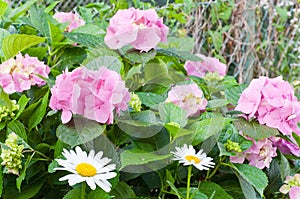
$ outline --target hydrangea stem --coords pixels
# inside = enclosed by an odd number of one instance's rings
[[[187,183],[186,198],[187,199],[191,198],[190,197],[189,194],[190,196],[190,183],[192,172],[192,166],[191,164],[188,168],[188,172]]]

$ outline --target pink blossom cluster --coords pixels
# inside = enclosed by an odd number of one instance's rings
[[[68,26],[67,26],[65,31],[68,32],[70,32],[75,29],[81,26],[85,25],[85,21],[82,19],[80,17],[77,13],[69,12],[56,12],[53,16],[58,22],[63,23],[68,23]]]
[[[202,90],[199,88],[197,84],[193,83],[192,84],[182,85],[177,85],[171,88],[171,89],[168,93],[168,98],[167,96],[166,102],[171,102],[175,104],[177,106],[183,109],[187,112],[187,116],[197,116],[204,110],[208,103],[208,101],[204,98]]]
[[[293,132],[300,134],[300,131],[297,125],[300,120],[300,104],[294,94],[294,90],[292,86],[287,82],[281,79],[282,77],[273,78],[263,77],[258,78],[251,81],[249,85],[242,93],[239,99],[238,104],[235,109],[249,115],[247,116],[250,118],[252,117],[257,118],[260,124],[265,124],[270,127],[276,128],[280,130],[282,134],[289,135]]]
[[[282,187],[278,190],[282,193],[285,194],[289,193],[289,198],[292,199],[300,199],[300,174],[296,174],[293,176],[287,176],[285,181],[284,182],[285,184],[281,186]]]
[[[233,163],[242,163],[246,160],[245,159],[249,161],[249,164],[258,168],[261,169],[265,168],[265,167],[269,168],[271,162],[273,157],[277,156],[276,150],[277,148],[273,146],[272,141],[266,138],[261,140],[256,141],[256,140],[251,138],[247,138],[247,139],[252,140],[253,144],[250,148],[242,152],[236,154],[238,155],[234,156],[230,156],[230,161]]]
[[[63,123],[68,123],[71,119],[73,114],[77,114],[89,119],[94,120],[100,123],[105,123],[109,124],[113,123],[113,113],[114,109],[118,113],[122,110],[126,110],[128,101],[130,100],[130,95],[127,88],[125,87],[125,83],[117,72],[110,70],[103,66],[97,71],[93,71],[83,67],[78,68],[70,72],[67,71],[57,77],[54,85],[51,90],[52,95],[51,97],[49,106],[54,110],[62,110],[62,114],[61,118]]]
[[[192,61],[186,61],[184,67],[187,72],[188,75],[191,76],[196,76],[202,78],[209,72],[213,73],[215,72],[219,74],[221,76],[225,76],[226,74],[226,65],[220,62],[218,59],[210,57],[207,57],[201,54],[195,54],[203,60],[201,61],[196,61],[198,62]]]
[[[167,42],[167,36],[169,31],[168,27],[163,24],[163,19],[158,17],[157,12],[153,9],[145,10],[141,10],[133,8],[130,8],[125,10],[118,10],[116,14],[110,19],[110,24],[107,29],[107,33],[104,39],[107,46],[112,49],[119,49],[126,45],[130,44],[136,49],[147,52],[158,45],[159,42]]]
[[[4,62],[0,66],[0,85],[6,93],[11,94],[15,92],[23,92],[24,90],[28,90],[34,85],[41,86],[45,84],[45,81],[38,76],[41,76],[47,78],[50,71],[50,68],[42,62],[38,60],[39,59],[35,57],[31,57],[28,55],[22,56],[22,54],[17,54],[16,58],[12,58]]]

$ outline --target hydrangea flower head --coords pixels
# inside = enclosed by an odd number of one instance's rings
[[[237,154],[236,156],[232,156],[230,157],[230,161],[234,163],[243,163],[246,158],[248,160],[250,165],[254,166],[260,169],[267,168],[269,168],[272,158],[276,156],[276,150],[277,148],[272,145],[272,141],[266,138],[267,139],[262,139],[257,141],[251,138],[247,138],[253,141],[253,145],[248,149],[242,152]]]
[[[210,157],[207,157],[205,153],[201,149],[200,151],[196,153],[196,151],[192,145],[187,146],[185,143],[183,147],[175,147],[176,151],[172,152],[174,151],[170,152],[175,155],[174,156],[173,160],[177,160],[180,162],[178,163],[183,163],[184,166],[191,165],[195,166],[197,169],[202,170],[209,170],[209,168],[213,168],[215,164],[215,163],[211,161],[214,160]]]
[[[279,191],[284,194],[290,193],[289,194],[290,199],[299,199],[300,195],[300,174],[296,174],[293,176],[287,176],[285,181],[284,182],[285,184],[280,187]]]
[[[68,23],[68,26],[67,26],[65,31],[68,32],[70,32],[75,29],[81,26],[85,25],[85,21],[82,19],[80,17],[77,13],[69,12],[56,12],[53,16],[58,22],[63,23]]]
[[[112,49],[119,49],[128,44],[132,45],[135,49],[148,52],[148,51],[157,46],[159,42],[167,42],[167,36],[169,31],[168,27],[163,24],[163,19],[158,17],[156,11],[153,9],[145,10],[141,10],[133,8],[130,8],[125,10],[118,10],[116,14],[110,19],[110,24],[107,29],[107,33],[104,39],[107,46]]]
[[[110,70],[105,67],[101,67],[98,71],[94,71],[84,68],[86,67],[81,67],[70,72],[66,72],[58,76],[57,77],[55,85],[50,89],[52,94],[49,105],[53,110],[62,110],[62,122],[66,123],[70,121],[72,117],[72,114],[79,114],[89,119],[94,120],[100,123],[104,123],[111,124],[113,121],[113,113],[114,109],[118,113],[122,110],[127,110],[127,104],[131,98],[127,88],[125,87],[125,83],[117,72]]]
[[[84,151],[78,146],[73,150],[68,151],[64,149],[62,154],[67,159],[55,159],[61,167],[55,168],[55,170],[63,170],[71,172],[71,173],[59,179],[59,181],[63,181],[68,180],[69,185],[72,186],[78,183],[84,182],[85,181],[93,191],[96,189],[96,185],[105,191],[110,193],[111,187],[111,183],[107,180],[114,178],[117,174],[112,170],[115,170],[116,166],[115,164],[107,164],[112,160],[106,157],[103,157],[103,152],[101,151],[96,154],[94,150],[91,150],[88,154]]]
[[[294,90],[292,86],[287,82],[281,79],[282,77],[273,78],[261,77],[260,78],[252,80],[249,85],[242,93],[235,109],[244,113],[251,117],[257,118],[260,124],[266,124],[267,126],[279,129],[284,135],[291,135],[292,132],[300,133],[300,130],[297,125],[300,121],[300,104],[294,94]]]
[[[279,149],[283,154],[292,154],[298,157],[300,156],[300,148],[295,144],[282,138],[278,137],[274,137],[270,139],[273,141],[273,145]],[[292,137],[291,139],[293,140]]]
[[[210,57],[207,57],[201,54],[195,54],[203,60],[201,61],[196,61],[198,62],[192,61],[186,61],[184,67],[187,72],[188,75],[191,76],[196,76],[202,78],[208,73],[210,72],[213,73],[218,73],[219,75],[224,77],[226,74],[226,65],[220,62],[218,59]]]
[[[204,97],[202,90],[194,83],[190,84],[184,85],[177,85],[172,88],[171,89],[168,93],[168,98],[167,96],[166,102],[171,102],[175,104],[177,106],[185,110],[186,111],[188,116],[197,116],[199,115],[201,111],[205,110],[206,105],[207,106],[208,102]]]
[[[6,93],[11,94],[15,92],[23,92],[24,90],[28,90],[34,85],[41,86],[47,83],[37,75],[47,78],[50,71],[50,67],[46,65],[35,57],[31,57],[28,55],[22,56],[22,54],[17,54],[16,58],[12,58],[4,62],[0,66],[0,85]]]

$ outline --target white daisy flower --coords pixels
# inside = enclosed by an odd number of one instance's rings
[[[110,172],[116,169],[116,165],[114,164],[106,165],[112,160],[105,157],[102,158],[104,152],[100,151],[95,156],[95,151],[91,150],[88,154],[84,151],[78,146],[73,150],[67,151],[65,148],[62,153],[66,160],[60,159],[55,159],[61,167],[54,169],[57,170],[63,170],[71,172],[73,174],[69,174],[59,179],[61,181],[68,180],[69,185],[72,186],[79,183],[86,181],[86,182],[92,190],[95,190],[97,185],[105,191],[109,193],[111,189],[111,185],[108,179],[114,178],[117,174],[114,172]]]
[[[209,168],[213,168],[215,164],[215,163],[211,161],[214,160],[210,157],[208,157],[207,158],[206,153],[204,153],[202,149],[197,153],[196,152],[192,145],[189,145],[189,148],[185,143],[183,147],[175,147],[176,151],[175,152],[171,151],[172,154],[174,154],[174,156],[173,160],[177,160],[185,166],[190,165],[194,165],[197,169],[202,170],[209,170]]]

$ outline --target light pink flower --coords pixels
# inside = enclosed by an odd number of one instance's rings
[[[69,12],[56,12],[53,16],[58,22],[63,23],[68,23],[68,26],[67,26],[65,31],[68,32],[70,32],[75,29],[81,26],[85,25],[85,21],[82,19],[80,17],[77,13]]]
[[[159,42],[167,42],[167,36],[169,31],[168,27],[163,24],[163,19],[158,17],[156,11],[153,9],[145,10],[141,10],[133,8],[130,8],[125,10],[118,10],[116,14],[110,19],[110,24],[107,29],[107,33],[104,39],[107,46],[112,49],[119,49],[126,45],[130,44],[136,49],[143,51],[148,51],[157,46]]]
[[[72,114],[77,114],[100,123],[105,123],[109,124],[113,123],[113,113],[114,109],[118,113],[122,110],[127,110],[127,104],[131,98],[127,88],[125,87],[125,83],[117,72],[110,70],[105,67],[101,67],[98,71],[93,71],[82,67],[70,72],[66,72],[58,76],[57,77],[55,85],[51,89],[52,96],[51,97],[49,106],[54,110],[62,110],[62,122],[66,123],[70,121],[72,117]]]
[[[281,79],[282,77],[273,78],[261,77],[259,79],[255,79],[250,82],[249,86],[245,89],[241,95],[236,108],[234,109],[244,113],[248,115],[250,119],[252,117],[257,118],[260,124],[266,124],[267,126],[279,129],[284,135],[289,135],[293,132],[300,134],[300,130],[297,125],[300,121],[300,104],[294,94],[294,90],[292,86],[287,82]]]
[[[293,176],[287,176],[285,181],[283,182],[286,183],[282,185],[279,190],[281,193],[285,194],[289,193],[290,199],[300,199],[299,197],[300,195],[300,174],[296,174]]]
[[[269,168],[272,158],[276,156],[276,147],[273,147],[272,143],[269,139],[265,139],[259,140],[257,141],[251,138],[247,138],[247,139],[252,140],[253,144],[250,148],[240,153],[237,153],[237,156],[232,156],[230,157],[230,161],[234,163],[243,163],[245,159],[249,161],[249,164],[256,167],[260,169],[262,169],[266,167]]]
[[[221,76],[225,76],[226,74],[226,65],[220,62],[218,59],[210,57],[207,57],[201,54],[195,54],[203,60],[201,61],[196,62],[194,61],[186,61],[184,67],[187,72],[188,75],[191,76],[196,76],[202,78],[206,75],[206,73],[210,72],[214,73],[215,72],[219,74]]]
[[[50,71],[50,67],[46,65],[35,57],[31,57],[26,54],[23,58],[22,54],[17,54],[16,58],[12,58],[4,62],[0,66],[0,85],[6,93],[11,94],[15,92],[23,92],[24,90],[28,90],[34,85],[41,86],[47,83],[37,75],[47,78]]]
[[[167,96],[166,102],[171,102],[178,106],[186,111],[188,116],[197,116],[199,115],[201,111],[205,110],[205,108],[207,105],[208,101],[204,98],[202,90],[194,83],[190,84],[184,85],[177,85],[172,88],[171,89],[168,93],[168,98]]]
[[[283,154],[294,154],[294,155],[299,157],[300,155],[300,148],[296,145],[291,142],[288,141],[282,138],[278,137],[274,137],[270,139],[273,141],[273,146],[277,147]],[[290,139],[294,140],[291,138],[290,138]]]
[[[290,199],[300,199],[300,186],[295,186],[291,188],[289,192],[289,195]]]

